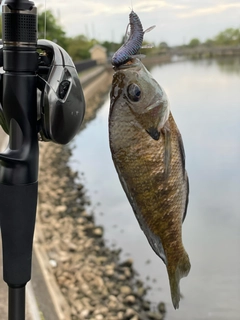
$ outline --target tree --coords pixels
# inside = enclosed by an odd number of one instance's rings
[[[239,45],[240,43],[240,30],[238,29],[229,28],[224,31],[219,33],[214,39],[215,44],[218,45]]]
[[[55,42],[65,49],[67,49],[67,40],[65,31],[63,29],[53,14],[50,10],[47,10],[45,14],[45,10],[43,13],[42,11],[38,16],[38,38],[40,39],[45,38],[47,39]],[[45,16],[46,18],[46,38],[45,35]]]
[[[76,61],[90,58],[90,51],[89,53],[90,48],[94,46],[97,42],[95,39],[89,40],[88,39],[86,36],[82,35],[78,35],[77,37],[71,38],[68,39],[68,52],[74,61]]]
[[[201,43],[199,39],[195,38],[194,38],[189,42],[188,46],[192,48],[195,47],[199,46]]]
[[[214,45],[214,41],[211,39],[207,39],[204,44],[204,45],[208,47],[212,47]]]
[[[107,53],[108,55],[113,53],[116,52],[121,45],[121,44],[113,42],[105,41],[100,44],[107,49]]]
[[[165,42],[161,42],[160,41],[159,48],[163,49],[161,48],[165,48],[165,49],[169,48],[168,44]]]

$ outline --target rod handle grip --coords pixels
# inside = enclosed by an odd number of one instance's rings
[[[26,284],[31,278],[31,271],[32,251],[33,239],[35,224],[37,200],[38,182],[24,185],[8,185],[0,184],[0,224],[2,237],[3,257],[3,279],[10,287],[20,287]]]

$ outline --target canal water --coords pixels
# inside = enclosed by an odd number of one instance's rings
[[[147,297],[155,307],[161,301],[166,302],[167,311],[166,320],[240,320],[240,314],[240,122],[240,59],[222,59],[217,61],[213,60],[183,61],[155,66],[149,71],[165,90],[169,98],[173,115],[182,135],[186,154],[186,165],[190,182],[190,198],[187,216],[183,226],[183,242],[191,260],[192,268],[187,278],[182,279],[181,284],[182,297],[179,310],[174,311],[171,301],[166,269],[163,263],[152,250],[139,226],[120,184],[111,159],[108,141],[108,115],[110,102],[108,96],[96,116],[75,139],[73,153],[70,163],[73,169],[84,173],[83,177],[87,193],[92,203],[89,209],[94,211],[97,224],[104,226],[106,242],[113,248],[122,248],[121,259],[134,258],[134,267],[145,284],[150,287]]]

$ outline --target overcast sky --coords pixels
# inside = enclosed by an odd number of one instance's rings
[[[94,37],[101,41],[106,40],[120,42],[125,32],[129,14],[132,6],[134,10],[139,16],[145,29],[152,25],[156,25],[156,28],[146,34],[145,39],[152,42],[158,43],[165,41],[170,45],[174,45],[188,43],[192,38],[196,37],[203,41],[214,36],[219,32],[229,27],[240,28],[240,0],[170,0],[158,1],[150,0],[145,1],[137,0],[110,0],[96,1],[88,0],[84,1],[76,0],[46,0],[46,7],[52,11],[57,16],[68,36],[74,36],[80,34],[84,34],[91,38]],[[33,0],[38,7],[45,7],[45,0]]]

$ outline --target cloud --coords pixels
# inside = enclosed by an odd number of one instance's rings
[[[129,13],[132,7],[137,12],[147,12],[158,9],[165,8],[170,8],[173,10],[182,10],[187,8],[189,6],[179,4],[171,3],[171,1],[160,0],[138,1],[125,1],[124,3],[118,0],[108,1],[110,0],[102,1],[94,1],[90,0],[86,1],[79,1],[73,0],[67,1],[47,0],[47,8],[54,8],[60,10],[64,10],[64,12],[70,12],[68,11],[76,12],[80,15],[84,12],[88,12],[88,15],[91,16],[101,15],[103,13],[116,14]],[[38,5],[41,4],[43,8],[45,4],[44,0],[36,0],[34,3]]]
[[[198,16],[202,16],[207,15],[219,13],[223,12],[229,9],[240,8],[240,3],[232,3],[228,4],[219,4],[215,6],[210,7],[206,7],[193,10],[189,12],[181,13],[178,14],[178,17],[181,18],[189,18]]]
[[[89,37],[95,37],[101,41],[107,40],[119,42],[124,34],[128,23],[128,16],[133,5],[134,11],[138,14],[142,22],[144,29],[154,24],[158,27],[148,34],[146,34],[146,41],[158,43],[164,40],[171,45],[186,43],[192,38],[197,37],[202,40],[213,37],[219,32],[229,27],[239,27],[240,15],[240,0],[177,0],[120,0],[102,0],[98,1],[94,0],[71,0],[67,1],[51,0],[47,0],[47,9],[50,9],[59,20],[68,36],[75,36],[81,34],[85,34]],[[45,0],[33,0],[38,7],[41,3],[43,11]]]
[[[138,11],[138,10],[146,12],[155,10],[157,9],[170,8],[173,10],[182,10],[187,8],[189,6],[170,3],[171,1],[154,1],[148,0],[150,1],[140,1],[135,5],[134,6],[134,10]]]

